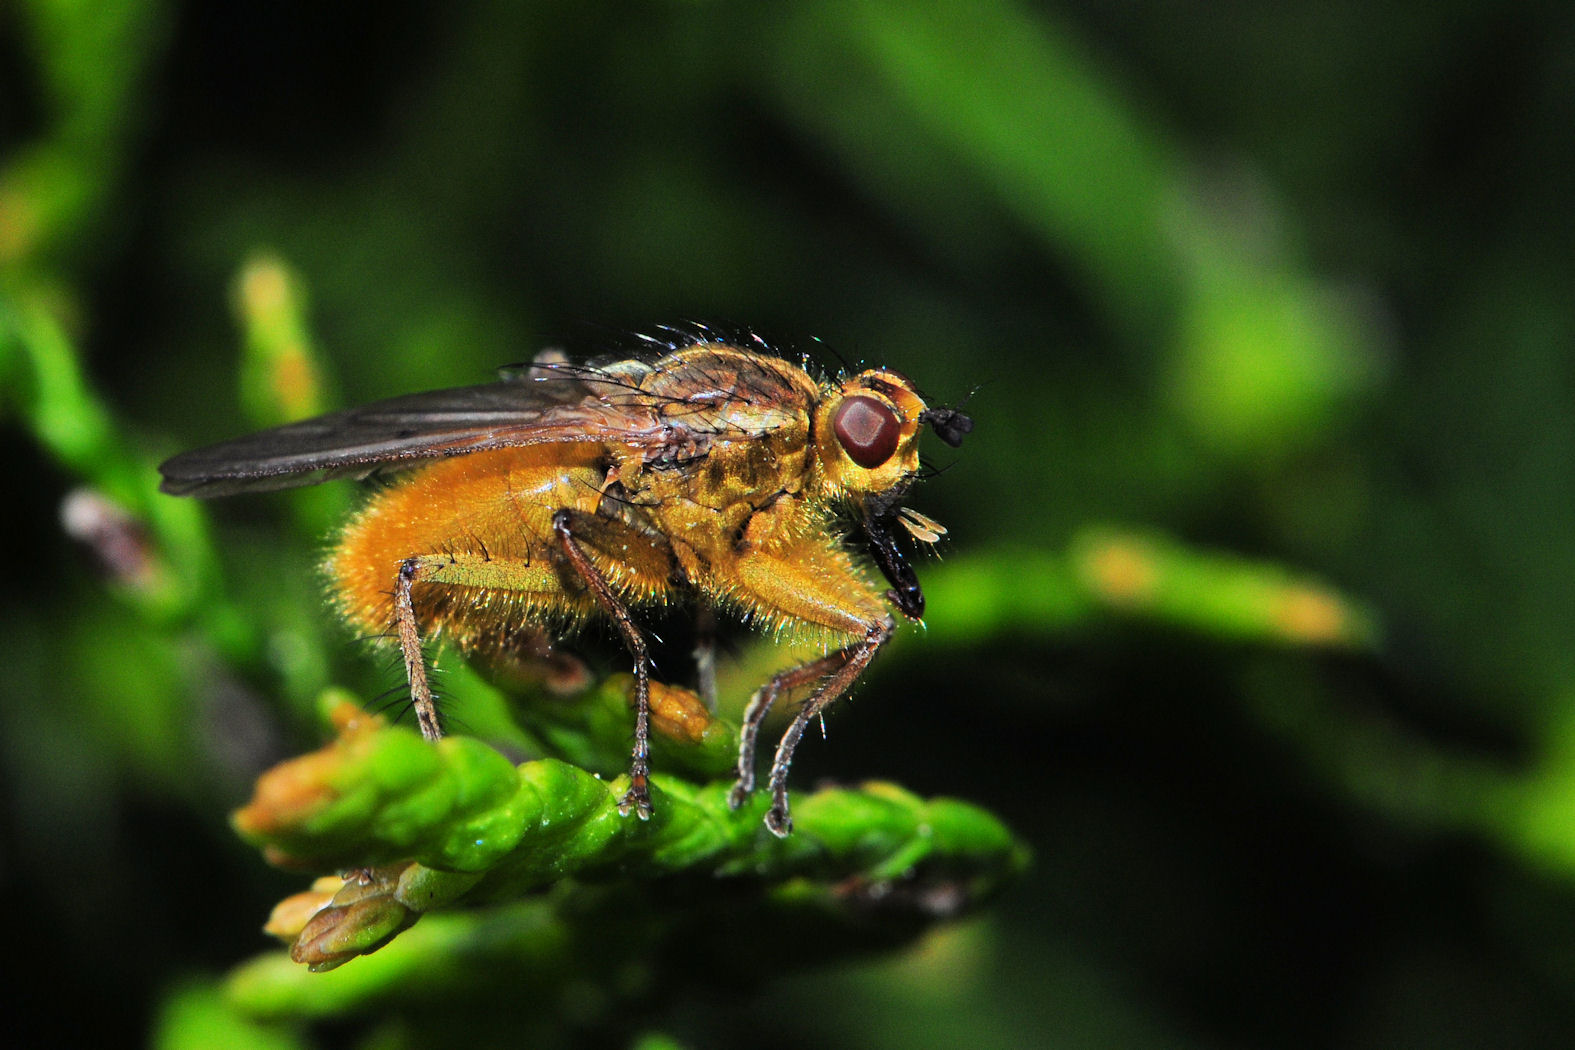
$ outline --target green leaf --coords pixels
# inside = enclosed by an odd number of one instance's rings
[[[618,813],[622,786],[557,759],[543,759],[516,766],[479,741],[453,736],[430,746],[414,732],[362,714],[347,701],[335,711],[342,732],[329,746],[271,769],[260,778],[254,798],[233,817],[237,830],[279,865],[322,871],[352,869],[340,887],[326,886],[284,904],[270,930],[293,940],[295,959],[325,969],[379,947],[425,912],[449,906],[513,900],[565,880],[645,880],[702,874],[768,886],[803,877],[827,885],[878,887],[922,897],[940,912],[952,914],[988,898],[1025,867],[1027,852],[1000,822],[978,808],[952,800],[925,800],[888,783],[820,790],[797,799],[794,834],[780,840],[763,827],[764,797],[733,811],[728,804],[728,781],[698,785],[672,776],[653,777],[654,816],[646,822]]]

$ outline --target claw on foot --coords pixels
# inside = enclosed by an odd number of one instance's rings
[[[621,798],[618,805],[618,810],[621,816],[627,816],[632,812],[642,821],[649,820],[653,813],[653,809],[648,789],[642,785],[638,787],[631,787]]]

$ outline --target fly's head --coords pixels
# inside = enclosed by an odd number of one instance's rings
[[[918,436],[925,425],[946,443],[956,448],[973,426],[972,420],[956,409],[929,408],[908,379],[890,370],[874,369],[846,380],[820,401],[815,416],[816,453],[828,489],[854,501],[860,507],[869,550],[893,589],[887,595],[909,619],[923,617],[924,598],[916,575],[896,545],[893,526],[899,524],[919,542],[934,543],[946,530],[936,522],[899,504],[919,470]]]
[[[856,498],[891,489],[915,475],[919,468],[918,437],[926,405],[906,378],[887,370],[868,370],[843,382],[818,404],[814,426],[819,460],[829,488]]]

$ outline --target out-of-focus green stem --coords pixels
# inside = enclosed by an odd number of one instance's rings
[[[203,512],[189,501],[174,501],[157,493],[158,477],[145,461],[131,454],[111,415],[83,375],[76,350],[61,325],[43,303],[29,299],[0,300],[0,361],[16,380],[8,385],[6,407],[17,414],[43,447],[67,469],[122,510],[129,520],[147,529],[152,541],[149,555],[161,568],[140,575],[144,585],[126,592],[145,612],[162,620],[185,619],[206,602],[211,626],[226,618],[211,615],[219,610],[211,604],[218,575],[217,561]]]
[[[301,420],[326,411],[330,397],[324,378],[325,369],[313,342],[308,321],[308,299],[304,281],[280,257],[264,251],[249,258],[234,279],[232,304],[241,329],[243,347],[239,390],[244,413],[255,428],[266,428]],[[352,489],[347,485],[317,485],[296,490],[288,495],[300,533],[315,544],[340,525],[351,506]]]
[[[896,0],[811,1],[786,8],[768,70],[778,98],[811,133],[841,151],[851,172],[871,183],[874,200],[900,203],[903,220],[940,231],[937,243],[966,242],[975,235],[951,213],[969,214],[970,200],[984,190],[1042,242],[1045,253],[1081,276],[1089,297],[1134,354],[1153,357],[1170,407],[1205,447],[1229,457],[1275,463],[1284,451],[1318,439],[1341,405],[1370,389],[1381,370],[1378,332],[1362,295],[1310,274],[1268,195],[1247,175],[1207,178],[1198,174],[1209,158],[1188,156],[1161,121],[1051,13],[1007,0],[913,6]]]
[[[859,0],[855,2],[798,4],[780,34],[776,85],[801,120],[831,137],[851,157],[855,171],[877,181],[880,199],[904,192],[903,164],[917,164],[925,177],[916,184],[922,195],[903,202],[923,214],[955,195],[935,192],[937,168],[951,159],[958,164],[959,195],[985,187],[1089,279],[1089,286],[1134,337],[1162,331],[1181,294],[1180,266],[1167,242],[1165,218],[1173,188],[1175,158],[1162,140],[1120,97],[1070,35],[1061,33],[1048,17],[1001,0],[963,5],[905,5],[893,0]]]
[[[221,1046],[228,1050],[302,1050],[310,1045],[298,1031],[286,1026],[270,1025],[245,1016],[225,994],[217,982],[190,982],[172,991],[162,1004],[156,1021],[151,1044],[154,1050],[209,1050]]]
[[[325,410],[320,365],[306,324],[306,294],[299,278],[279,257],[261,252],[247,261],[236,277],[233,292],[234,309],[243,329],[244,351],[241,381],[243,406],[253,424],[264,428],[309,417]]]
[[[1275,564],[1189,546],[1157,532],[1097,526],[1077,534],[1064,555],[1029,549],[979,552],[951,560],[925,573],[928,602],[925,642],[964,646],[1009,630],[1039,634],[1072,631],[1115,616],[1161,623],[1205,637],[1283,645],[1370,651],[1378,646],[1379,630],[1374,614],[1359,602],[1329,586]]]
[[[1162,535],[1096,527],[1083,532],[1074,540],[1071,557],[1075,574],[1090,596],[1110,609],[1190,629],[1207,636],[1271,643],[1365,650],[1375,649],[1379,639],[1376,619],[1368,609],[1324,584],[1292,573],[1278,565],[1188,547]]]
[[[124,164],[124,145],[139,127],[139,83],[158,51],[167,22],[164,3],[141,0],[109,0],[88,4],[21,0],[18,23],[34,46],[18,49],[36,63],[36,77],[49,123],[45,135],[16,152],[0,169],[0,268],[39,273],[54,259],[75,249],[77,237],[97,225]]]

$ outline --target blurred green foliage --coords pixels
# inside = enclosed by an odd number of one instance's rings
[[[1559,4],[1033,6],[1000,2],[480,4],[462,8],[21,0],[0,9],[0,398],[13,551],[0,605],[7,668],[0,687],[0,877],[22,978],[7,983],[10,1045],[302,1046],[551,1045],[1564,1046],[1575,1011],[1575,427],[1572,116],[1575,18]],[[806,801],[818,776],[903,783],[902,799],[944,796],[986,806],[1034,848],[1033,869],[979,918],[954,926],[853,924],[828,883],[789,878],[764,890],[676,875],[589,879],[425,917],[386,950],[319,976],[268,953],[256,927],[302,880],[268,869],[225,823],[263,769],[323,743],[314,705],[333,684],[373,697],[397,681],[325,615],[315,564],[355,492],[346,484],[208,506],[158,496],[153,464],[176,450],[346,402],[472,381],[552,344],[586,356],[628,345],[623,333],[682,318],[751,324],[791,348],[890,364],[976,416],[979,428],[913,499],[952,530],[944,563],[924,566],[928,627],[902,637],[794,771]],[[456,719],[515,759],[617,752],[617,703],[556,711],[517,703],[447,655],[441,677]],[[783,654],[742,634],[722,685],[727,717]],[[671,751],[657,769],[702,798],[716,762]],[[590,631],[584,647],[617,670],[617,648]],[[61,987],[95,1009],[55,1005]]]

